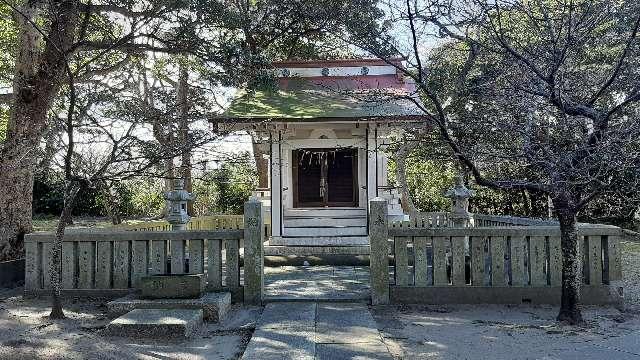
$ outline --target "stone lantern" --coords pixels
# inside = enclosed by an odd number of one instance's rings
[[[467,188],[464,184],[464,180],[461,174],[457,176],[455,186],[444,194],[445,197],[452,199],[451,213],[451,219],[455,227],[456,226],[468,226],[471,217],[468,210],[469,204],[469,198],[473,196],[473,191]]]
[[[169,210],[166,219],[172,226],[172,230],[186,230],[186,224],[190,221],[190,217],[187,212],[187,202],[195,200],[195,196],[184,189],[184,179],[176,179],[174,182],[174,190],[165,193],[164,197],[169,203]]]

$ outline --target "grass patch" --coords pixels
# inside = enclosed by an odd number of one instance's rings
[[[113,226],[107,218],[75,217],[73,218],[74,224],[67,227],[71,229],[92,228],[108,228]],[[33,218],[32,222],[34,231],[41,231],[48,232],[55,231],[58,223],[58,217],[42,217],[38,216]]]

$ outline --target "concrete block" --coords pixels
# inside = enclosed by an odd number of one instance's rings
[[[108,312],[110,316],[119,316],[135,309],[199,309],[203,310],[204,319],[209,322],[218,322],[225,318],[231,306],[231,294],[227,292],[217,293],[207,293],[197,299],[142,299],[134,295],[125,296],[107,303]]]
[[[143,276],[140,281],[141,294],[142,298],[152,299],[175,298],[198,298],[202,296],[205,288],[205,277],[201,274],[162,274],[162,275]]]
[[[105,331],[110,335],[118,336],[145,337],[190,337],[202,323],[203,319],[203,311],[200,309],[135,309],[115,319],[108,324]]]

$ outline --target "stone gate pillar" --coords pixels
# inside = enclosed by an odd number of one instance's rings
[[[370,261],[370,275],[371,297],[372,305],[377,305],[388,304],[390,301],[389,276],[388,243],[388,205],[385,199],[377,197],[369,201],[369,217]]]
[[[244,302],[247,304],[261,305],[262,301],[262,295],[264,284],[264,277],[263,273],[264,265],[264,220],[262,214],[262,204],[257,198],[253,197],[248,201],[244,203]]]

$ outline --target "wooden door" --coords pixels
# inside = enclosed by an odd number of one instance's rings
[[[357,176],[355,172],[357,168],[357,151],[350,149],[307,149],[293,151],[293,179],[294,207],[348,207],[357,206]]]

